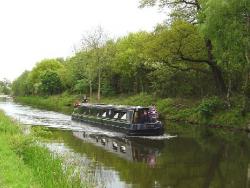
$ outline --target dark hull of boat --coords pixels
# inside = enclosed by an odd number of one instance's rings
[[[154,129],[135,130],[129,130],[127,134],[130,136],[159,136],[164,134],[164,129],[162,128],[156,128]]]
[[[148,124],[150,125],[149,129],[145,124],[136,124],[131,125],[130,123],[118,121],[112,119],[108,119],[98,118],[86,116],[85,117],[79,116],[72,114],[72,120],[79,121],[86,123],[90,125],[96,126],[101,128],[108,129],[114,131],[121,132],[126,134],[129,136],[154,136],[163,135],[164,133],[164,129],[160,122],[156,123],[152,123]]]

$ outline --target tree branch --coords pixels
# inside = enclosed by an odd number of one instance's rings
[[[163,63],[167,66],[171,68],[185,72],[193,71],[197,71],[202,73],[205,74],[209,74],[210,72],[204,69],[198,68],[199,67],[194,67],[182,68],[178,66],[176,66],[172,64],[168,61],[166,60],[162,60],[162,64]]]
[[[183,54],[180,54],[179,58],[184,61],[186,61],[196,63],[204,63],[209,64],[209,61],[204,59],[193,59],[188,57],[184,57]]]
[[[174,6],[183,4],[187,5],[191,5],[196,7],[196,8],[198,12],[201,8],[200,3],[199,4],[198,0],[177,0],[173,2],[168,2],[168,1],[165,3],[162,4],[169,5],[174,5]]]

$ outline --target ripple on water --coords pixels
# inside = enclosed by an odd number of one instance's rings
[[[143,139],[156,140],[164,140],[173,138],[177,137],[177,135],[173,135],[163,134],[165,135],[157,136],[126,136],[129,138],[139,138]]]

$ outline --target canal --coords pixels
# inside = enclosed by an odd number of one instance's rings
[[[18,104],[11,101],[1,101],[0,107],[7,115],[15,119],[23,125],[28,127],[33,126],[44,126],[49,127],[51,134],[49,137],[49,142],[45,144],[51,151],[63,157],[66,164],[73,164],[77,170],[81,174],[82,178],[95,184],[96,187],[118,188],[129,187],[143,187],[141,188],[154,187],[164,188],[171,187],[186,188],[190,187],[194,188],[223,187],[250,187],[250,139],[248,134],[239,132],[226,132],[216,129],[208,129],[195,126],[166,123],[166,132],[163,136],[147,137],[128,137],[120,133],[104,130],[80,123],[71,121],[71,117],[63,114],[50,111],[36,109],[28,106]]]

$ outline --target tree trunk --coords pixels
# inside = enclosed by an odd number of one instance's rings
[[[99,102],[101,95],[100,97],[101,93],[101,71],[99,67],[98,72],[98,92],[97,99]]]
[[[206,40],[206,44],[208,55],[208,64],[210,67],[212,71],[215,83],[215,84],[218,94],[223,95],[227,94],[226,93],[226,87],[222,73],[221,69],[220,68],[216,63],[213,56],[212,51],[212,43],[210,39],[208,39]]]
[[[248,112],[250,111],[250,91],[249,93],[250,89],[249,81],[250,71],[250,63],[247,50],[246,51],[245,53],[247,65],[246,72],[245,84],[243,93],[244,97],[244,99],[242,113],[244,115]]]
[[[229,77],[228,86],[226,98],[227,106],[229,108],[231,108],[231,95],[232,85],[231,74]]]
[[[247,67],[246,70],[246,74],[245,85],[243,93],[244,97],[244,101],[243,105],[242,114],[244,115],[248,112],[250,111],[250,87],[249,83],[250,69],[250,58],[249,60],[250,55],[250,51],[248,46],[247,45],[245,51],[246,67]],[[250,16],[247,16],[246,28],[247,32],[249,32],[250,22]]]
[[[92,81],[89,81],[89,97],[91,100],[92,96]]]
[[[144,85],[142,77],[140,78],[141,86],[141,93],[144,93]]]

